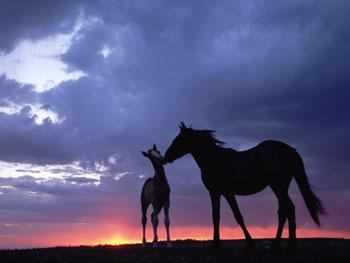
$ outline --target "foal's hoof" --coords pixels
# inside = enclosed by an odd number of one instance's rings
[[[172,248],[173,247],[171,242],[169,240],[166,244],[167,249],[168,248]]]
[[[158,248],[158,242],[153,242],[152,247],[154,248]]]
[[[293,254],[297,252],[298,250],[298,246],[296,242],[289,242],[286,250],[286,254]]]

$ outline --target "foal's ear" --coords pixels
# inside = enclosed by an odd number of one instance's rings
[[[186,125],[181,121],[179,127],[181,131],[183,131],[187,129]]]
[[[149,157],[148,153],[143,151],[141,151],[142,155],[146,157]]]
[[[155,143],[153,145],[153,150],[157,150],[157,147]]]

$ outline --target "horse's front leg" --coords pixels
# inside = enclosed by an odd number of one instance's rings
[[[238,206],[235,196],[228,195],[224,195],[225,197],[225,198],[229,204],[232,211],[237,222],[241,227],[244,233],[246,240],[247,250],[252,250],[254,247],[254,242],[251,237],[245,225],[244,220]]]
[[[220,199],[221,195],[219,193],[213,192],[209,192],[210,194],[211,203],[212,207],[212,217],[214,230],[213,237],[213,242],[210,248],[217,249],[220,247],[220,235],[219,231],[220,217]]]

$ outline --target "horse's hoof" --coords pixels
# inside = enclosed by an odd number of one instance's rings
[[[172,248],[173,247],[171,242],[169,242],[171,241],[167,242],[166,246],[168,247],[166,248]]]
[[[218,242],[214,242],[212,243],[206,248],[206,252],[211,253],[215,253],[219,251],[221,247],[220,243]]]
[[[246,250],[249,252],[254,250],[255,246],[255,242],[251,239],[252,240],[247,240],[246,243]]]
[[[281,246],[277,246],[273,245],[274,246],[271,246],[268,250],[274,253],[277,253],[281,251]]]
[[[143,248],[146,248],[147,247],[147,243],[145,241],[142,245]]]
[[[268,249],[272,252],[280,252],[281,250],[281,242],[279,241],[275,241],[271,247]]]

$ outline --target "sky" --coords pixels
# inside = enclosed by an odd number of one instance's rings
[[[306,170],[313,188],[325,205],[329,215],[321,217],[322,228],[317,228],[308,214],[297,185],[293,181],[289,192],[296,205],[297,233],[299,237],[350,237],[350,181],[349,176],[350,124],[349,120],[350,108],[350,32],[349,1],[299,1],[246,1],[210,0],[150,1],[86,1],[2,0],[0,7],[0,248],[33,247],[72,245],[116,244],[141,241],[140,191],[147,177],[153,176],[152,164],[140,153],[156,143],[163,154],[177,133],[180,120],[198,129],[217,129],[217,137],[235,150],[245,150],[267,139],[279,139],[295,147],[304,159]],[[212,232],[209,196],[200,178],[200,172],[191,156],[186,156],[164,167],[172,190],[170,216],[172,238],[211,238]],[[271,237],[275,235],[277,219],[277,202],[270,188],[257,194],[237,199],[252,237]],[[227,205],[222,201],[221,221],[223,238],[243,238]],[[162,214],[159,229],[161,239],[165,238]],[[152,241],[151,227],[149,219],[147,238]]]

